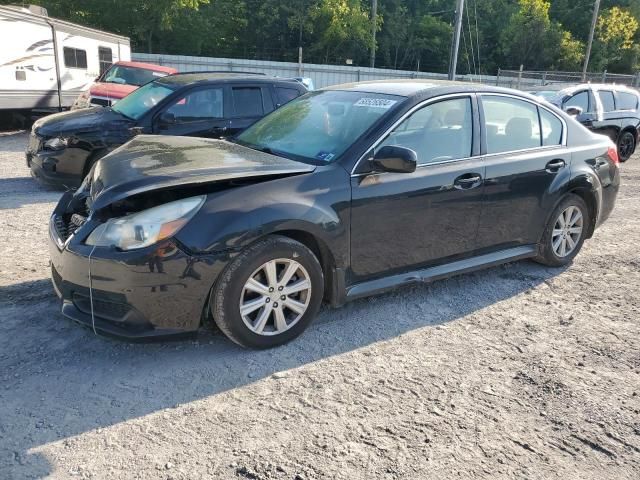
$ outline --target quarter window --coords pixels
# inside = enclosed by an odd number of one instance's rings
[[[223,117],[223,88],[211,88],[209,89],[202,89],[191,92],[181,98],[175,103],[167,109],[167,113],[173,114],[177,122],[181,123],[185,123]]]
[[[264,113],[262,94],[261,88],[257,87],[235,87],[232,89],[232,93],[235,115],[237,117],[258,117],[263,115]]]
[[[615,105],[614,96],[612,91],[605,91],[601,90],[597,92],[602,104],[604,112],[611,112],[615,110]]]
[[[99,56],[99,60],[100,76],[112,65],[112,52],[111,48],[105,47],[99,47],[98,50]]]
[[[562,141],[562,133],[563,125],[560,119],[548,111],[542,108],[539,108],[540,116],[540,121],[542,129],[542,142],[543,146],[561,145]]]
[[[442,101],[428,105],[416,111],[406,119],[379,145],[378,149],[389,145],[410,148],[416,152],[419,166],[444,161],[469,157],[472,149],[472,113],[470,97],[461,98]]]
[[[509,97],[487,96],[482,96],[487,148],[487,153],[492,154],[534,148],[541,146],[541,139],[537,107],[531,103]]]
[[[582,112],[586,113],[590,111],[589,106],[589,96],[587,91],[581,91],[568,99],[562,104],[565,109],[568,107],[576,107],[581,108]]]
[[[87,58],[86,51],[81,49],[77,49],[69,47],[63,47],[64,63],[66,67],[70,68],[87,69]]]
[[[638,105],[638,97],[634,94],[626,92],[618,92],[617,106],[618,110],[635,110]]]

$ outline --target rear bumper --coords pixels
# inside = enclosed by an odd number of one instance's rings
[[[172,240],[148,248],[135,251],[125,252],[105,247],[94,248],[84,244],[83,240],[94,227],[90,221],[65,240],[59,235],[55,220],[68,202],[70,194],[65,194],[51,218],[49,249],[51,260],[51,274],[55,290],[62,301],[62,314],[71,319],[94,329],[100,333],[134,341],[152,338],[162,338],[194,335],[198,330],[211,287],[228,260],[227,255],[188,255]]]
[[[612,179],[611,183],[602,188],[601,193],[600,206],[595,226],[597,228],[607,220],[611,214],[614,208],[620,184],[620,172],[617,167]]]

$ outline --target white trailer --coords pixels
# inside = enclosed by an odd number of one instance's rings
[[[112,63],[121,60],[129,61],[131,56],[129,38],[89,28],[68,22],[48,17],[46,9],[32,6],[28,8],[0,6],[0,95],[0,112],[34,110],[62,110],[70,107],[81,92],[89,88],[90,84]]]

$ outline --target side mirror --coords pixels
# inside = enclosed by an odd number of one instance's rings
[[[411,173],[416,170],[417,162],[417,154],[411,149],[399,146],[384,146],[377,152],[371,161],[372,166],[376,172],[382,172],[405,173]]]
[[[568,115],[573,116],[578,116],[582,114],[584,110],[580,107],[576,106],[569,106],[564,108],[564,110]]]
[[[172,125],[176,123],[176,119],[174,114],[166,111],[160,114],[159,119],[159,125],[162,126],[166,127]]]

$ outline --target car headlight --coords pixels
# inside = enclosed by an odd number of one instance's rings
[[[68,139],[60,137],[54,137],[44,142],[44,146],[46,149],[53,150],[60,150],[65,148],[68,144]]]
[[[204,203],[206,196],[202,195],[171,202],[123,217],[111,219],[94,229],[85,242],[87,245],[104,246],[114,246],[122,250],[132,250],[146,247],[174,235],[188,222]]]

